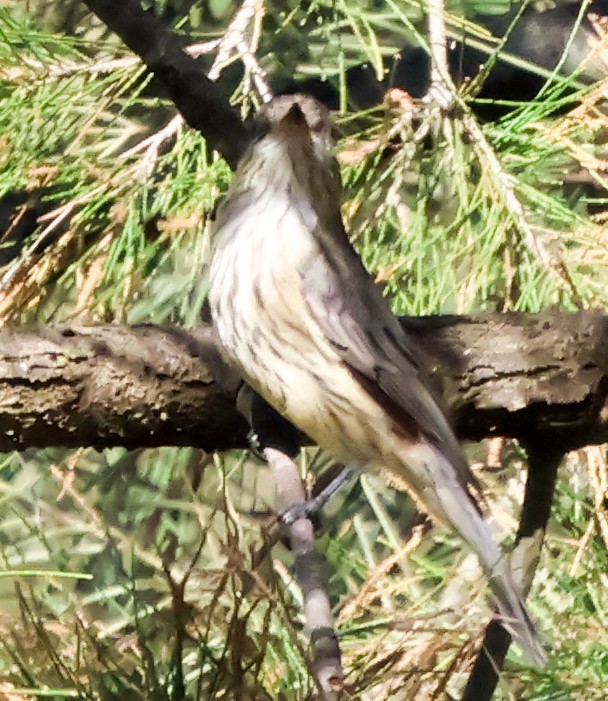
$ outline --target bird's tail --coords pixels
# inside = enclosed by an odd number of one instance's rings
[[[490,586],[496,600],[503,624],[523,650],[529,664],[540,667],[546,663],[546,655],[537,630],[527,611],[518,586],[514,582],[508,558],[501,553],[469,492],[459,479],[454,467],[440,451],[429,443],[419,444],[405,456],[413,469],[418,462],[418,475],[422,464],[431,478],[419,495],[433,516],[452,525],[475,551],[489,579]]]
[[[503,626],[523,649],[527,662],[532,665],[538,667],[544,666],[547,661],[547,656],[540,639],[536,626],[528,614],[523,598],[518,592],[518,588],[514,583],[508,559],[502,556],[492,570],[488,572],[490,587],[495,597]]]

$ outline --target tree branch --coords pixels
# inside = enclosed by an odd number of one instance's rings
[[[190,445],[210,451],[246,446],[247,424],[236,410],[234,398],[240,382],[219,361],[209,330],[190,332],[178,328],[101,326],[87,327],[0,330],[0,451],[48,446],[149,447],[164,445]],[[546,441],[559,451],[608,440],[608,314],[584,312],[575,314],[491,314],[474,317],[437,317],[402,320],[413,336],[452,413],[460,439],[477,440],[489,435],[503,435],[524,440]]]
[[[526,487],[516,542],[511,558],[514,573],[525,598],[529,593],[539,561],[553,502],[558,468],[563,458],[563,453],[543,443],[535,442],[527,446],[528,468]],[[461,701],[491,701],[512,639],[508,630],[502,626],[499,616],[491,620],[486,629],[482,645],[462,695]]]
[[[188,124],[204,136],[212,149],[218,150],[233,169],[244,152],[249,141],[249,134],[237,112],[231,108],[227,98],[220,93],[219,89],[203,72],[199,63],[184,51],[180,38],[151,13],[144,11],[137,0],[84,0],[84,4],[93,12],[136,53],[167,89],[170,97]]]
[[[209,331],[194,337],[179,329],[169,330],[144,326],[134,327],[104,326],[88,328],[44,328],[37,330],[1,330],[0,338],[0,451],[29,447],[90,445],[99,448],[120,445],[130,448],[166,445],[192,445],[209,451],[245,446],[248,426],[235,408],[234,399],[237,384],[225,379],[227,394],[217,381],[220,374]],[[200,359],[207,351],[211,354],[206,363]]]

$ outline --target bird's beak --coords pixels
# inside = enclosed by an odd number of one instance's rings
[[[298,103],[293,103],[283,117],[273,125],[273,131],[292,136],[305,136],[310,134],[310,129],[303,111]]]

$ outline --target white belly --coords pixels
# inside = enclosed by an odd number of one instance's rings
[[[312,259],[320,253],[313,237],[304,230],[296,215],[286,211],[279,227],[277,222],[243,220],[240,225],[227,227],[218,232],[217,247],[211,266],[211,309],[219,338],[230,361],[240,369],[244,377],[262,396],[295,425],[339,459],[363,463],[378,457],[380,437],[387,430],[390,419],[354,379],[311,317],[301,293],[301,271],[306,270]],[[353,443],[352,436],[366,432],[366,440]]]

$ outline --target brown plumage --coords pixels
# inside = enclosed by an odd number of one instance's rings
[[[217,212],[215,253],[212,261],[210,302],[214,323],[226,356],[269,403],[337,459],[363,469],[382,471],[407,488],[432,516],[454,527],[479,555],[505,621],[533,664],[544,662],[544,652],[512,578],[508,563],[489,534],[469,487],[475,483],[463,453],[418,362],[416,350],[350,244],[341,219],[339,174],[333,152],[329,113],[311,97],[296,95],[273,99],[264,114],[270,131],[253,145],[239,166],[230,190]]]

